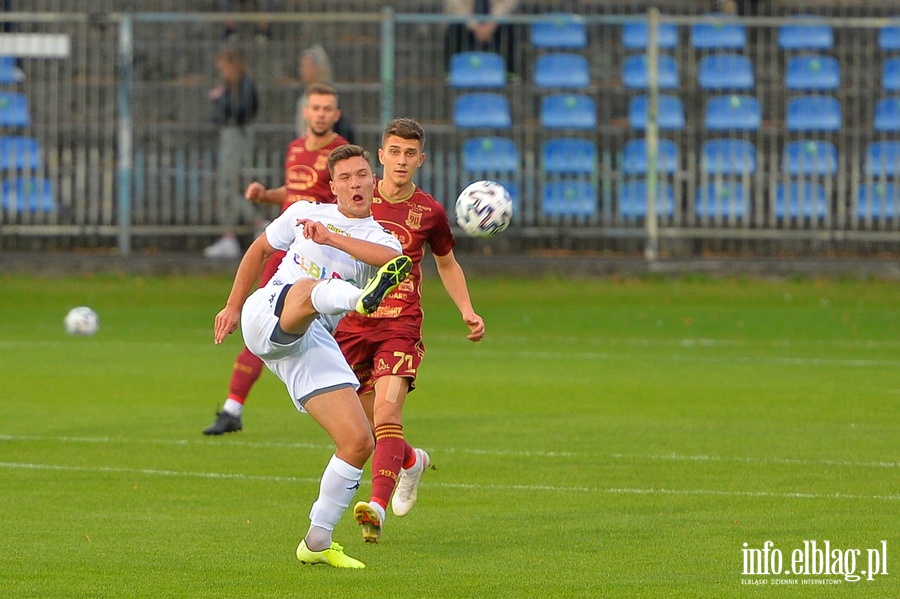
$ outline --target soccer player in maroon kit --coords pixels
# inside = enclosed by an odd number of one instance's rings
[[[445,209],[433,197],[415,186],[413,178],[424,160],[424,130],[415,120],[399,117],[390,122],[384,130],[378,156],[383,168],[383,177],[378,182],[372,208],[374,218],[400,240],[405,255],[413,260],[412,273],[381,304],[377,311],[368,316],[349,314],[341,321],[333,334],[360,382],[360,399],[373,427],[376,441],[372,465],[373,478],[371,500],[355,505],[354,513],[366,542],[379,542],[388,500],[396,516],[406,515],[416,502],[418,484],[430,461],[425,450],[412,448],[403,436],[402,409],[407,395],[414,387],[417,369],[426,351],[422,341],[421,266],[426,244],[430,247],[443,285],[459,311],[472,342],[481,341],[485,332],[483,319],[473,310],[463,270],[452,253],[455,243]]]
[[[349,142],[334,132],[333,128],[340,116],[337,93],[330,85],[321,84],[311,84],[306,93],[303,115],[307,125],[306,134],[289,144],[285,162],[285,184],[279,188],[267,189],[261,183],[254,181],[246,188],[245,197],[250,201],[281,205],[282,212],[293,203],[299,201],[335,203],[330,187],[331,178],[327,166],[327,159],[333,149]],[[229,393],[221,411],[217,412],[216,420],[202,432],[206,435],[218,435],[242,430],[241,415],[244,403],[253,385],[259,377],[263,368],[263,361],[244,347],[236,358],[229,387]],[[260,287],[264,286],[274,274],[285,253],[278,250],[267,262],[260,279]]]

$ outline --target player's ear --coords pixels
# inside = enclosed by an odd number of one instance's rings
[[[379,164],[383,165],[384,163],[383,158],[384,154],[384,150],[382,148],[378,148],[377,154],[378,158]]]
[[[426,155],[423,153],[419,154],[418,167],[421,167],[423,164],[425,160]]]

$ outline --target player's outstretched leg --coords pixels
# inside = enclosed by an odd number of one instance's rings
[[[299,545],[296,552],[298,560],[305,565],[315,565],[322,564],[337,568],[354,568],[358,569],[366,567],[364,563],[345,554],[342,546],[334,541],[328,549],[315,552],[308,549],[304,540]]]
[[[363,538],[366,543],[378,543],[381,533],[383,518],[383,514],[379,512],[380,508],[377,504],[364,502],[358,502],[354,508],[354,515],[357,522],[361,525]]]
[[[412,267],[412,261],[408,256],[401,255],[383,265],[372,279],[370,279],[362,291],[362,295],[357,302],[354,310],[363,314],[370,314],[376,311],[382,300],[402,282],[410,274]]]
[[[430,458],[427,452],[421,449],[414,449],[416,456],[416,461],[409,469],[401,469],[396,489],[393,495],[391,502],[392,511],[398,516],[404,516],[412,509],[417,499],[417,490],[423,474],[430,464]]]

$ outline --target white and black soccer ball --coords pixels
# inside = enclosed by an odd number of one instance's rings
[[[64,319],[65,328],[69,334],[83,336],[90,336],[95,334],[99,329],[100,323],[98,314],[90,307],[80,306],[71,309],[66,315]]]
[[[513,204],[509,193],[504,186],[494,181],[486,180],[480,180],[472,183],[462,190],[457,199],[455,209],[457,223],[468,236],[482,238],[493,237],[506,229],[510,224],[513,214]]]

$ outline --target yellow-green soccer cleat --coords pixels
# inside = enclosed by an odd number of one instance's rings
[[[363,538],[366,543],[378,543],[381,535],[381,528],[382,524],[380,515],[369,503],[360,501],[354,506],[354,515],[357,522],[362,528],[362,532]]]
[[[399,285],[409,274],[412,268],[412,261],[408,256],[401,255],[383,265],[378,271],[375,276],[371,278],[363,289],[362,295],[357,302],[355,310],[362,314],[370,314],[376,311],[383,299]]]
[[[296,552],[297,558],[303,565],[314,565],[323,564],[338,568],[352,568],[357,569],[366,568],[365,564],[345,554],[342,546],[334,541],[329,548],[322,551],[315,552],[308,549],[304,540],[299,545]]]

